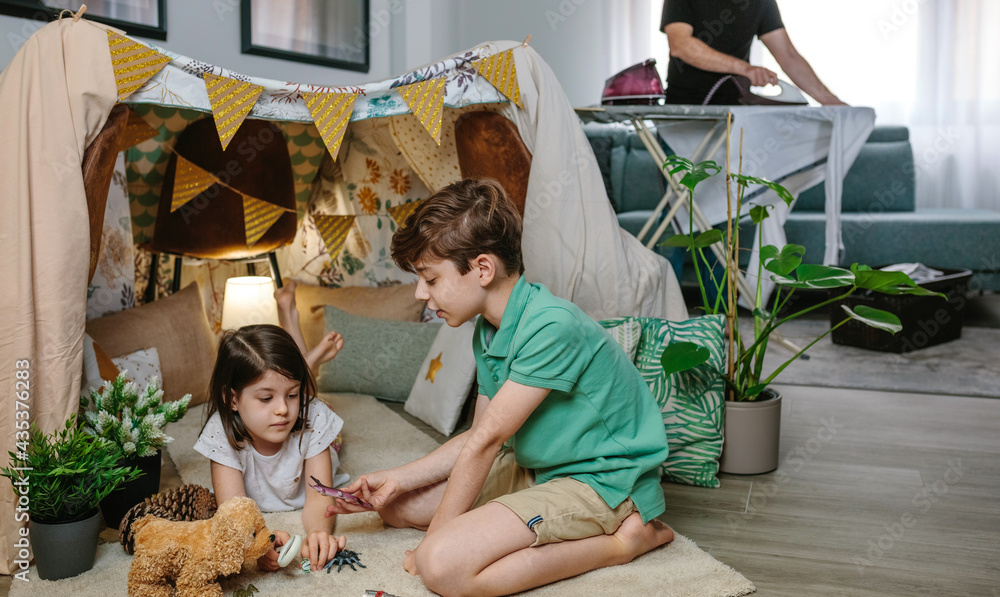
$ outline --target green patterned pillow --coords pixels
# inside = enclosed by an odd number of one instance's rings
[[[642,327],[638,320],[626,320],[619,319],[599,322],[610,334],[623,349],[628,356],[630,361],[634,362],[642,335]]]
[[[723,315],[709,315],[678,322],[649,318],[628,317],[601,321],[601,326],[610,327],[629,321],[641,323],[642,335],[634,362],[643,377],[649,385],[662,413],[670,454],[661,467],[661,475],[674,482],[705,487],[718,487],[718,459],[721,454],[723,439],[722,431],[724,411],[724,380],[714,371],[722,371],[725,365],[724,320]],[[710,353],[709,361],[699,367],[665,377],[660,358],[664,346],[677,341],[689,341],[707,347]]]

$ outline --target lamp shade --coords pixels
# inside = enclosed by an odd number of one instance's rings
[[[233,330],[247,325],[260,324],[279,324],[276,301],[273,296],[275,290],[272,278],[260,276],[232,277],[226,282],[221,325],[224,330]]]

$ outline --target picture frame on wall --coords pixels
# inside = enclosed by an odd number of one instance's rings
[[[84,18],[118,28],[130,35],[159,40],[167,40],[165,0],[86,0],[87,9],[84,14]],[[42,21],[55,20],[63,10],[78,11],[83,0],[0,0],[0,14]]]
[[[369,0],[241,0],[241,36],[243,53],[368,73],[370,68],[370,15]]]

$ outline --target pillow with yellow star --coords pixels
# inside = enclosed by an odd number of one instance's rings
[[[404,407],[405,411],[425,422],[444,435],[450,435],[456,427],[462,408],[474,380],[476,372],[472,341],[475,319],[455,328],[445,325],[441,326],[419,371]]]

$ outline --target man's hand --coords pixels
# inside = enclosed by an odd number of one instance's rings
[[[277,530],[273,531],[275,536],[275,540],[271,549],[264,555],[257,559],[257,567],[265,571],[275,571],[279,569],[278,560],[278,555],[276,548],[286,544],[291,538],[288,532]]]
[[[373,511],[380,511],[390,504],[400,495],[405,492],[401,487],[397,479],[387,471],[379,471],[361,476],[347,487],[341,488],[344,492],[353,494],[373,505],[371,509],[336,498],[333,505],[327,506],[326,513],[327,518],[338,514],[346,514]]]
[[[764,86],[768,84],[777,84],[778,80],[777,74],[767,68],[755,66],[747,64],[743,75],[748,78],[753,86]]]

